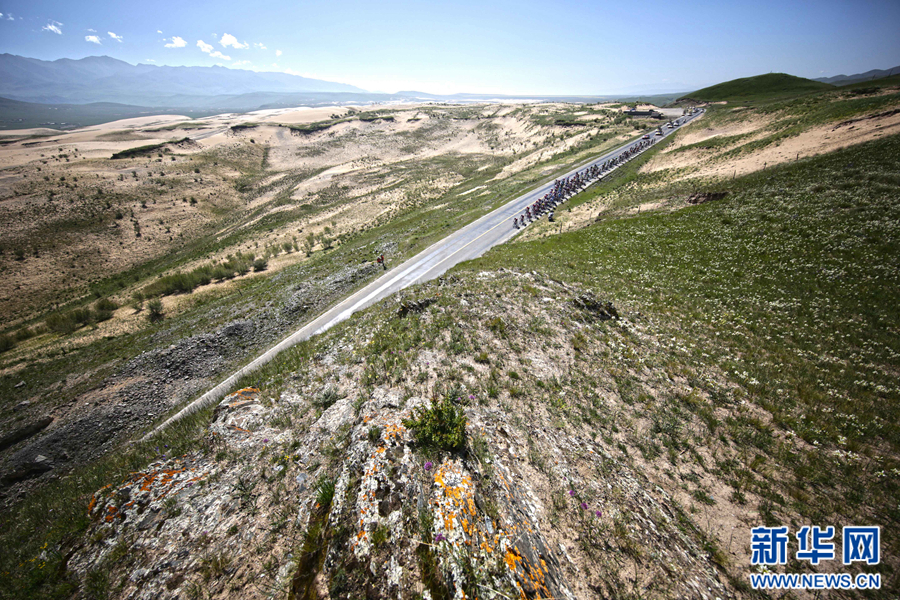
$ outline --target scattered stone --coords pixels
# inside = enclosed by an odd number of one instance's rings
[[[400,318],[406,317],[410,313],[421,313],[429,306],[437,301],[437,298],[428,298],[418,301],[402,301],[397,313]]]
[[[593,314],[593,315],[601,320],[607,320],[620,317],[616,309],[610,301],[606,301],[598,300],[592,293],[588,292],[579,296],[572,301],[574,305],[578,308]]]
[[[687,204],[696,205],[711,201],[719,200],[727,196],[731,192],[725,191],[723,192],[696,192],[690,195],[687,200]]]
[[[40,455],[35,460],[25,463],[20,463],[4,474],[0,480],[4,485],[8,485],[20,481],[35,477],[52,470],[53,466],[52,462],[44,456]]]
[[[53,420],[51,416],[46,416],[36,421],[28,424],[4,435],[0,440],[0,451],[4,450],[20,442],[33,436],[48,426]]]

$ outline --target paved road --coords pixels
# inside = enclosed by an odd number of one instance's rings
[[[411,285],[434,279],[461,262],[479,257],[492,247],[508,240],[520,232],[513,225],[513,219],[523,214],[524,210],[552,188],[553,180],[524,194],[464,227],[399,265],[391,268],[381,277],[339,303],[270,349],[160,425],[144,439],[179,419],[222,398],[245,375],[251,373],[270,361],[279,353],[314,335],[325,331],[360,310]],[[642,140],[638,138],[610,152],[585,163],[558,177],[565,178],[595,164],[601,164],[624,153]],[[672,130],[662,125],[663,137],[650,133],[658,142],[701,114],[700,112],[693,115],[680,117]]]

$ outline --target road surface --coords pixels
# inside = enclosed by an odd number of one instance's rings
[[[359,290],[292,334],[194,401],[145,436],[145,440],[175,421],[219,400],[234,387],[243,376],[253,372],[270,361],[281,352],[312,336],[323,332],[357,312],[411,285],[437,278],[456,264],[479,257],[492,247],[508,240],[520,232],[513,225],[513,219],[523,214],[524,210],[551,189],[555,182],[551,181],[524,194],[448,236],[403,263],[388,270],[383,276]],[[610,152],[585,163],[558,177],[566,178],[595,164],[601,164],[624,153],[642,140],[638,138]],[[663,136],[650,135],[659,141],[703,113],[680,117],[674,122],[678,124],[672,130],[662,125]]]

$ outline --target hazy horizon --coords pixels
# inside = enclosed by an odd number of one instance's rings
[[[105,55],[133,64],[144,63],[162,66],[222,66],[227,68],[279,72],[353,85],[372,92],[420,91],[434,94],[593,95],[687,91],[741,77],[777,71],[813,79],[900,65],[900,42],[890,26],[900,20],[900,4],[880,0],[860,3],[831,0],[808,6],[769,1],[751,6],[701,2],[596,3],[586,6],[571,2],[500,2],[486,6],[470,1],[421,5],[399,1],[378,4],[314,2],[300,7],[277,0],[257,2],[252,6],[228,0],[214,5],[185,5],[164,1],[145,6],[104,1],[82,7],[53,0],[0,2],[0,52],[47,60]]]

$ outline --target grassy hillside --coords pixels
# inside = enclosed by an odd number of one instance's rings
[[[703,400],[671,399],[660,408],[651,387],[635,382],[631,392],[635,412],[649,417],[661,409],[705,419],[715,460],[703,470],[732,489],[731,502],[740,507],[753,494],[749,522],[868,522],[881,525],[892,554],[900,551],[900,509],[895,501],[900,493],[900,386],[896,372],[900,361],[900,310],[900,238],[894,225],[900,218],[900,138],[894,136],[824,156],[798,162],[730,181],[707,185],[699,191],[727,194],[725,198],[674,212],[603,221],[579,232],[499,248],[464,269],[473,272],[509,266],[599,290],[663,339],[668,353],[661,366],[673,378],[683,377]],[[644,458],[650,460],[673,444],[697,447],[685,437],[687,428],[665,426],[648,440]],[[638,373],[657,353],[649,347],[622,359],[619,369]],[[655,196],[688,198],[687,189],[676,187],[656,189]]]
[[[831,85],[782,73],[772,73],[751,77],[737,79],[712,86],[687,94],[686,98],[707,102],[727,101],[731,103],[753,103],[790,98],[812,93],[833,89]]]

